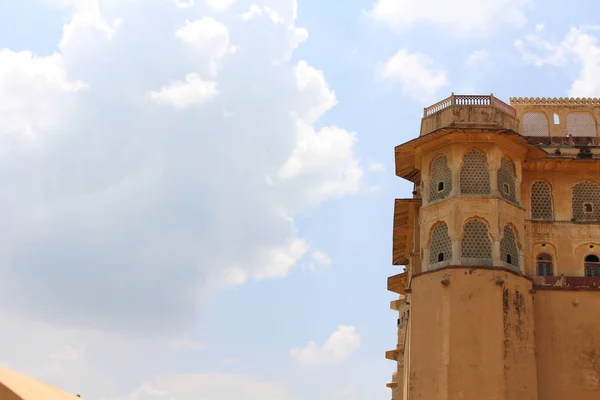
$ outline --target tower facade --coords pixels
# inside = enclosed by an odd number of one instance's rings
[[[600,118],[600,99],[511,99],[509,105],[492,96],[465,96],[453,95],[425,109],[419,137],[395,148],[397,175],[414,183],[413,198],[395,200],[393,250],[393,264],[405,266],[405,272],[388,278],[388,289],[400,295],[390,306],[398,312],[398,343],[385,356],[398,364],[389,386],[394,400],[435,400],[517,399],[521,400],[600,399],[600,140],[597,122]]]

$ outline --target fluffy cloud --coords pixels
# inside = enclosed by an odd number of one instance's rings
[[[335,333],[334,331],[321,347],[316,342],[310,341],[304,348],[294,348],[290,350],[290,354],[298,363],[306,365],[331,365],[340,364],[346,361],[360,346],[360,335],[356,332],[356,328],[352,326],[339,325]]]
[[[468,56],[466,61],[466,65],[470,67],[475,67],[479,66],[484,63],[489,59],[489,53],[484,49],[480,49],[482,50],[477,50],[473,52]]]
[[[203,80],[199,74],[195,73],[191,73],[185,76],[185,81],[177,81],[156,91],[149,91],[150,98],[158,103],[170,105],[177,109],[184,109],[197,104],[201,104],[214,98],[218,93],[217,82]]]
[[[451,2],[444,0],[431,0],[427,2],[420,2],[412,0],[376,0],[374,7],[370,12],[371,17],[377,22],[381,23],[397,31],[403,30],[418,24],[425,24],[439,27],[461,37],[472,35],[490,34],[503,25],[520,26],[526,22],[525,9],[534,0],[463,0]]]
[[[295,25],[296,5],[291,0],[271,9],[279,18],[233,19],[229,27],[211,17],[187,18],[173,2],[154,0],[147,2],[112,2],[101,12],[96,1],[75,2],[74,14],[64,28],[59,53],[43,57],[5,49],[0,51],[0,123],[2,185],[11,189],[0,194],[3,227],[0,243],[2,282],[0,311],[8,309],[47,321],[107,330],[177,335],[194,324],[199,307],[210,293],[221,286],[286,276],[310,248],[294,227],[294,215],[333,197],[357,192],[363,172],[355,154],[356,134],[335,126],[314,127],[315,122],[337,102],[322,73],[304,62],[289,63],[291,53],[307,34]]]
[[[143,384],[129,396],[114,400],[170,400],[174,399],[181,400],[214,399],[274,400],[285,400],[289,398],[283,388],[276,384],[268,382],[262,382],[245,376],[226,374],[188,374],[184,375],[165,375],[156,377],[152,381]]]
[[[313,260],[318,264],[324,266],[330,266],[332,262],[331,258],[325,253],[322,251],[313,251],[312,256]]]
[[[406,49],[400,49],[394,55],[390,57],[378,71],[379,78],[385,80],[400,84],[403,92],[405,96],[413,98],[424,103],[430,102],[435,99],[437,92],[448,84],[447,74],[445,70],[435,65],[433,60],[428,55],[420,53],[411,53]]]
[[[549,65],[557,67],[565,67],[574,66],[579,69],[578,75],[568,91],[568,95],[574,97],[596,97],[600,91],[600,47],[598,43],[598,34],[600,30],[600,26],[590,26],[581,28],[571,28],[562,41],[555,43],[544,39],[542,35],[543,28],[536,28],[536,33],[515,42],[515,46],[520,52],[524,61],[538,67]]]

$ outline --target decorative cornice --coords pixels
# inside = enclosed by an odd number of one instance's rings
[[[544,98],[517,97],[509,99],[511,105],[556,105],[563,106],[572,105],[576,106],[581,105],[600,105],[600,98]]]

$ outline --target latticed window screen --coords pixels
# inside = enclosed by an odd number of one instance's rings
[[[544,113],[534,112],[530,112],[528,113],[524,113],[521,118],[522,128],[522,136],[549,136],[549,125],[547,117]]]
[[[460,184],[461,194],[490,194],[490,177],[488,167],[487,158],[484,153],[476,150],[472,150],[465,154],[460,172]]]
[[[600,220],[600,186],[596,183],[587,181],[585,182],[580,182],[573,186],[572,195],[572,207],[573,219],[583,221],[593,221]]]
[[[507,263],[515,266],[519,266],[517,245],[516,238],[515,234],[513,230],[510,226],[506,225],[503,232],[503,237],[500,244],[501,250],[501,257],[503,261]]]
[[[575,136],[596,137],[596,126],[594,117],[591,114],[583,112],[576,112],[567,114],[567,134]]]
[[[429,201],[433,201],[445,198],[449,195],[452,189],[452,173],[448,165],[447,156],[441,155],[435,159],[431,167],[430,180]]]
[[[514,170],[513,164],[505,156],[501,160],[501,165],[497,172],[497,176],[498,188],[501,194],[501,196],[511,202],[516,203],[516,200]]]
[[[464,227],[463,236],[461,243],[461,258],[484,259],[491,260],[492,254],[492,245],[487,224],[479,220],[472,220],[465,223]]]
[[[531,215],[533,220],[553,220],[553,210],[551,189],[549,184],[544,181],[537,181],[532,184],[531,191]]]
[[[436,226],[432,232],[431,236],[430,253],[430,265],[440,262],[452,259],[452,248],[451,241],[449,236],[447,224],[442,222]]]

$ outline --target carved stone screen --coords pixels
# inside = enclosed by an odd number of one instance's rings
[[[513,165],[510,160],[505,157],[501,158],[501,164],[499,169],[497,172],[498,189],[502,197],[511,202],[516,203],[515,183],[514,174],[514,169]]]
[[[567,135],[577,136],[594,137],[596,136],[596,130],[595,119],[591,114],[583,112],[575,112],[573,113],[569,113],[567,117]]]
[[[508,226],[504,226],[503,237],[500,244],[501,250],[501,257],[503,261],[507,263],[519,267],[517,244],[515,234],[511,227],[507,225]]]
[[[436,158],[431,167],[429,190],[429,201],[431,202],[448,197],[452,189],[452,173],[448,165],[448,161],[446,156],[443,155]]]
[[[531,191],[531,216],[533,220],[553,220],[553,210],[551,190],[550,185],[544,181],[537,181],[532,184]]]
[[[464,228],[463,237],[461,243],[461,259],[467,258],[472,259],[477,259],[491,261],[492,253],[492,246],[487,224],[479,220],[472,220],[465,223]]]
[[[447,224],[442,222],[436,226],[432,232],[431,236],[430,253],[430,265],[440,262],[452,259],[452,247],[450,238],[448,232],[448,228]]]
[[[523,114],[521,118],[522,130],[522,136],[549,136],[549,125],[547,117],[544,113],[534,112],[529,112]]]
[[[574,184],[572,192],[572,207],[573,219],[581,221],[596,221],[600,220],[600,186],[596,183],[587,181]]]
[[[461,194],[490,194],[490,179],[486,154],[476,150],[472,150],[465,154],[460,172],[460,184]]]

